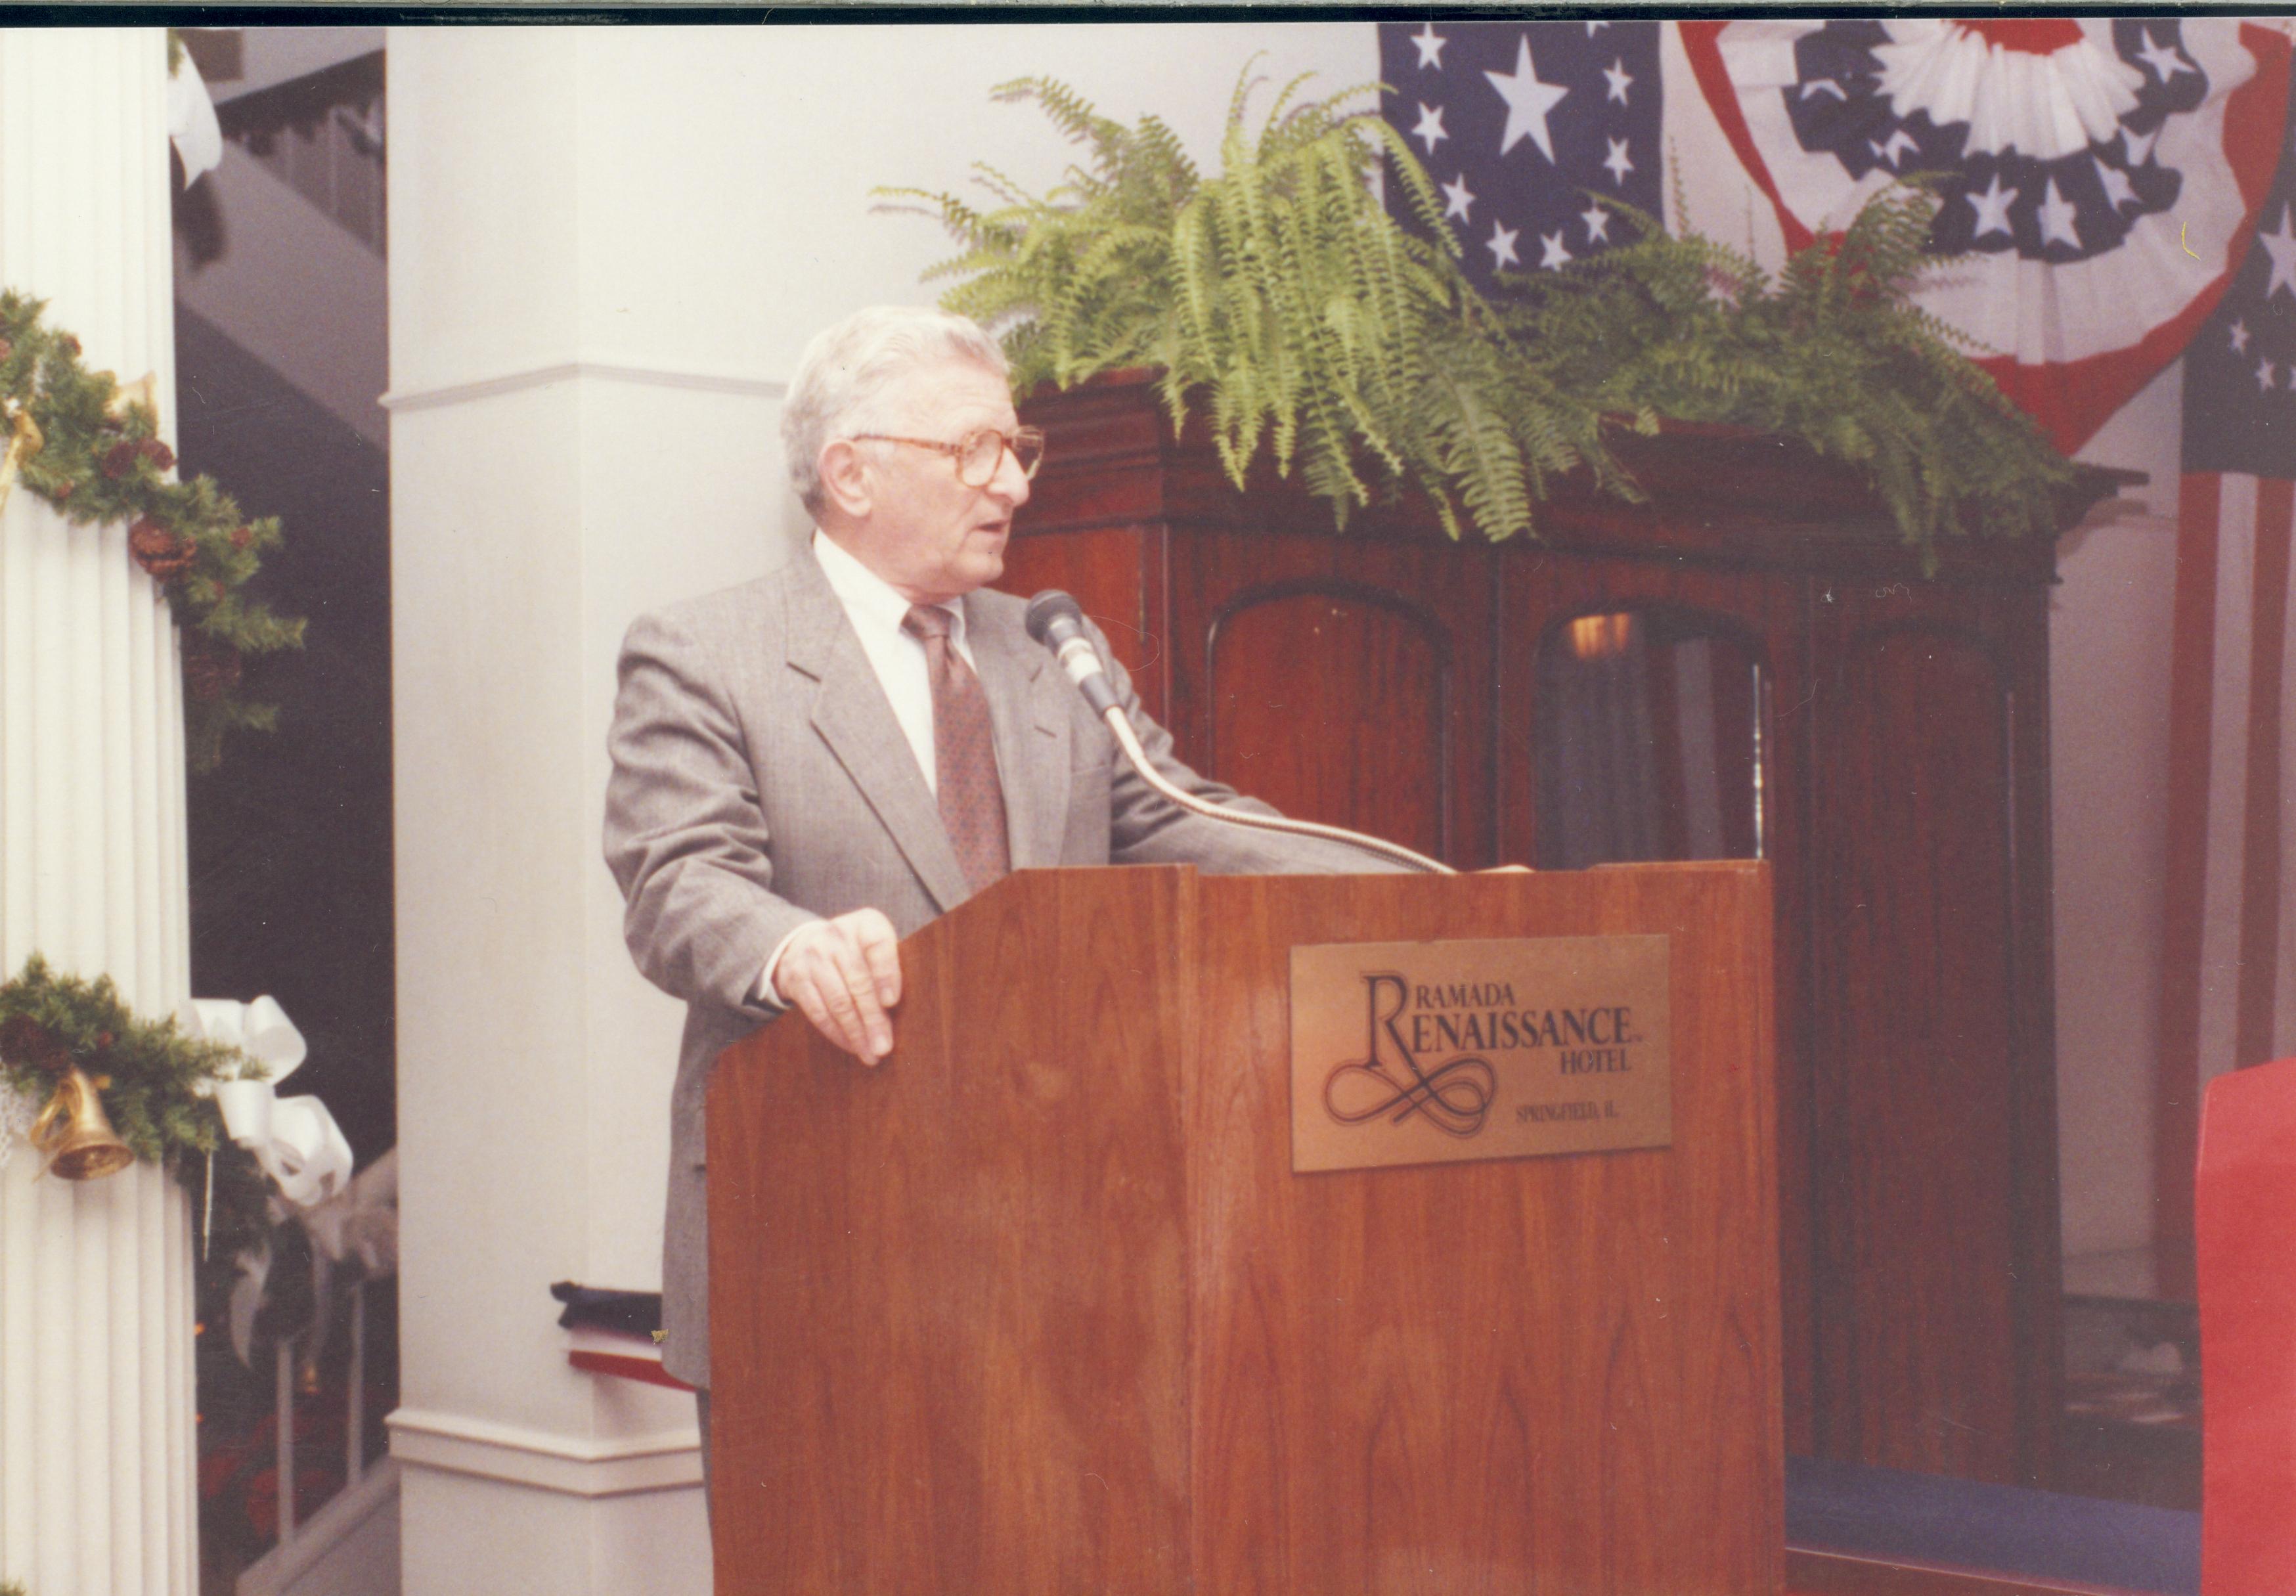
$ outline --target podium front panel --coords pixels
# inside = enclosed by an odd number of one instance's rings
[[[716,1536],[719,1592],[894,1596],[1100,1592],[1417,1596],[1482,1592],[1775,1593],[1784,1559],[1768,877],[1759,864],[1630,866],[1538,876],[1210,878],[1177,867],[1020,872],[906,941],[895,1053],[870,1071],[787,1019],[725,1055],[710,1101]],[[1291,1168],[1290,950],[1329,943],[1629,935],[1668,938],[1672,1141],[1660,1148],[1300,1174]]]
[[[1194,1557],[1204,1592],[1774,1592],[1783,1578],[1783,1454],[1775,1209],[1767,878],[1759,866],[1641,866],[1527,877],[1203,880],[1199,1052],[1187,1084],[1192,1264]],[[1287,950],[1311,943],[1665,934],[1671,950],[1673,1139],[1669,1148],[1295,1174],[1291,1166],[1288,1054]]]

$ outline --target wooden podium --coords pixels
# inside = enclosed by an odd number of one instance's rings
[[[1181,867],[1021,872],[906,941],[895,1052],[867,1070],[793,1020],[773,1025],[722,1057],[709,1101],[716,1568],[719,1594],[1354,1596],[1357,1593],[1776,1593],[1784,1575],[1769,878],[1765,865],[1721,863],[1477,877],[1211,877]],[[1673,1129],[1668,1148],[1294,1174],[1292,1163],[1291,949],[1314,944],[1631,935],[1668,937]]]

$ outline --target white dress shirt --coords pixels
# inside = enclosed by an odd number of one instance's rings
[[[922,642],[902,628],[911,602],[831,538],[816,530],[810,548],[848,616],[916,759],[929,790],[938,793],[932,698],[927,656]],[[969,667],[973,665],[961,602],[951,601],[938,606],[952,616],[951,642]]]
[[[817,528],[810,538],[810,551],[846,612],[915,758],[928,790],[938,794],[932,694],[926,652],[922,642],[902,628],[911,602]],[[794,931],[775,945],[762,969],[754,994],[758,1002],[776,1008],[784,1007],[774,987],[774,977]],[[950,642],[969,667],[973,665],[962,604],[954,599],[939,606],[953,617]]]

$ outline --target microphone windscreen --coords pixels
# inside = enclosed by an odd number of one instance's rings
[[[1055,589],[1040,592],[1029,602],[1024,615],[1024,626],[1029,634],[1041,644],[1046,644],[1059,622],[1066,621],[1074,634],[1080,634],[1084,632],[1084,616],[1077,601],[1066,592]]]

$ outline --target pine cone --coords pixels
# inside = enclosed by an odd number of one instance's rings
[[[132,556],[155,580],[168,581],[190,567],[197,552],[191,540],[181,538],[149,518],[141,518],[130,528],[129,546]]]
[[[0,338],[0,362],[4,362],[12,356],[13,352],[13,346],[12,341],[5,338]]]
[[[253,534],[250,527],[242,525],[231,534],[230,542],[234,551],[242,552],[248,549],[252,541]]]
[[[30,1066],[52,1076],[61,1076],[72,1066],[70,1052],[56,1034],[28,1017],[19,1015],[0,1024],[0,1060],[12,1064]]]
[[[83,347],[75,334],[64,333],[59,340],[60,346],[70,357],[78,358],[83,354]]]
[[[107,478],[116,480],[131,471],[141,454],[138,444],[133,440],[122,439],[111,446],[101,458],[98,467]]]
[[[240,683],[242,668],[241,656],[227,645],[211,644],[186,649],[183,662],[185,691],[195,700],[210,702],[218,700]]]
[[[147,438],[138,441],[135,446],[138,454],[152,462],[158,470],[164,471],[173,467],[176,459],[171,449],[162,441],[155,438]]]

